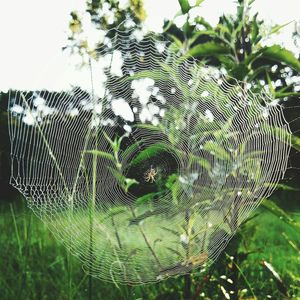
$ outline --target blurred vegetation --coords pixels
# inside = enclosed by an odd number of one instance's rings
[[[205,274],[195,270],[189,275],[191,283],[186,292],[187,277],[172,278],[157,284],[138,287],[122,286],[93,281],[93,299],[262,299],[297,299],[300,295],[300,256],[299,171],[300,165],[298,152],[300,145],[299,139],[295,133],[292,140],[294,148],[291,153],[290,164],[293,168],[289,169],[284,180],[270,199],[264,200],[261,206],[242,225],[233,239],[214,265]],[[257,13],[252,17],[250,12],[252,1],[238,1],[236,16],[221,16],[217,26],[211,26],[202,16],[191,20],[189,12],[193,9],[188,0],[179,0],[181,11],[178,15],[186,16],[186,21],[182,28],[178,28],[172,20],[165,23],[163,34],[179,49],[183,49],[182,56],[194,56],[201,63],[222,69],[226,75],[250,84],[253,91],[267,90],[287,108],[295,107],[299,99],[299,80],[294,79],[300,74],[300,61],[294,54],[278,45],[265,45],[270,36],[275,35],[286,25],[277,25],[267,29]],[[47,229],[25,206],[7,186],[9,173],[9,146],[6,121],[7,113],[1,111],[0,130],[5,142],[0,145],[1,214],[0,219],[1,238],[0,265],[2,272],[0,278],[0,294],[2,299],[85,299],[89,298],[88,283],[88,276],[84,274],[78,261],[70,256],[62,245],[58,243]],[[130,17],[139,27],[145,18],[145,13],[142,1],[129,1],[130,5],[124,9],[119,7],[119,1],[112,0],[108,1],[87,1],[87,12],[90,16],[95,27],[100,30],[112,29]],[[95,56],[95,47],[91,47],[84,38],[80,15],[72,11],[70,25],[71,32],[67,48],[78,49],[81,55]],[[299,115],[299,108],[285,110],[285,117],[291,124],[292,131],[300,130],[300,122],[293,122]],[[121,173],[117,160],[115,173],[125,191],[136,184],[135,180],[129,181]],[[1,93],[0,104],[4,111],[8,95]],[[104,10],[113,12],[113,17],[108,13],[104,17],[100,12]],[[117,141],[110,140],[112,148],[120,146]],[[172,182],[168,181],[165,186],[172,188]],[[198,0],[195,5],[200,5],[204,1]],[[91,153],[98,155],[108,155],[103,153]],[[148,201],[143,197],[140,201]]]

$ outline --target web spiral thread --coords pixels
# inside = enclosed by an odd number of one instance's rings
[[[85,270],[90,274],[105,280],[123,283],[139,284],[161,280],[170,276],[187,273],[194,268],[209,266],[225,247],[241,223],[262,200],[270,195],[285,172],[290,148],[290,131],[281,109],[269,96],[262,94],[253,94],[246,84],[229,79],[214,69],[201,66],[198,61],[181,53],[174,45],[150,33],[141,39],[133,32],[116,31],[99,49],[87,67],[90,86],[83,89],[74,86],[67,91],[59,93],[40,91],[32,94],[12,93],[9,107],[12,168],[11,182],[27,199],[30,207],[82,262]],[[58,74],[59,81],[65,74]]]

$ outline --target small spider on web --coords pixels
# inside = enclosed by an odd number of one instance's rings
[[[152,164],[150,168],[150,169],[147,170],[144,175],[144,178],[146,182],[151,182],[152,184],[155,180],[155,176],[157,175],[157,171],[152,167]]]

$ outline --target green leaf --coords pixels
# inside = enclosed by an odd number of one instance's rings
[[[219,55],[218,58],[221,63],[225,66],[225,69],[229,71],[235,68],[237,64],[236,63],[232,58],[231,56],[223,55]]]
[[[255,80],[261,73],[265,72],[267,68],[268,68],[270,67],[266,65],[262,65],[256,68],[257,69],[252,69],[249,73],[246,80],[247,82],[251,82]]]
[[[133,159],[129,165],[131,167],[141,163],[142,162],[152,157],[160,154],[163,152],[170,151],[170,145],[168,145],[164,143],[157,143],[152,145],[151,145],[142,151]]]
[[[247,65],[251,65],[253,61],[254,62],[257,59],[261,57],[263,52],[265,49],[266,48],[261,48],[256,51],[251,53],[252,54],[246,54],[246,59],[245,57],[244,64]]]
[[[138,148],[139,150],[140,144],[143,142],[141,141],[137,141],[131,145],[124,150],[121,154],[122,160],[124,160],[128,159],[128,157],[134,153]]]
[[[251,31],[251,40],[253,44],[256,44],[258,42],[259,26],[257,22],[257,17],[258,13],[256,13],[253,18],[252,22]]]
[[[211,171],[211,165],[209,161],[203,158],[200,158],[198,161],[199,165],[203,167],[203,168],[209,172]]]
[[[222,24],[218,23],[220,24],[217,24],[216,28],[219,32],[220,30],[220,35],[223,36],[227,33],[229,36],[231,33],[231,29],[227,28],[229,27]]]
[[[197,17],[195,20],[196,23],[200,25],[202,25],[207,29],[213,29],[213,27],[208,23],[210,22],[208,22],[202,17]]]
[[[111,154],[103,151],[95,150],[85,150],[87,151],[83,151],[83,153],[88,154],[90,154],[102,157],[108,159],[112,161],[114,161],[114,156]]]
[[[224,14],[221,18],[223,19],[226,24],[226,26],[223,25],[219,23],[217,26],[220,25],[225,26],[223,27],[228,28],[227,30],[229,31],[227,32],[232,32],[233,28],[233,24],[232,20],[229,20]]]
[[[203,2],[205,1],[203,0],[196,0],[195,7],[198,6]]]
[[[300,189],[298,188],[293,187],[285,184],[281,184],[269,183],[265,183],[264,186],[271,187],[277,187],[275,188],[280,189],[288,191],[300,191]]]
[[[299,151],[300,151],[300,139],[299,137],[292,134],[291,137],[291,143],[294,148]]]
[[[187,0],[178,0],[179,3],[183,14],[189,13],[187,12],[189,11],[191,7],[190,8],[189,1]]]
[[[217,56],[223,54],[228,54],[230,53],[230,49],[227,47],[218,43],[214,42],[210,41],[212,42],[207,42],[202,44],[196,45],[198,46],[193,47],[188,51],[186,55],[189,56],[196,58],[198,57],[207,56]]]
[[[151,200],[153,200],[154,197],[161,194],[161,192],[152,192],[154,193],[149,193],[136,199],[135,204],[137,205],[141,205]]]
[[[273,26],[271,30],[270,35],[274,34],[280,31],[280,30],[293,22],[295,21],[291,21],[282,25],[277,25]]]
[[[277,45],[272,46],[263,48],[262,54],[261,56],[267,59],[273,60],[280,63],[283,63],[294,69],[298,72],[300,72],[300,63],[298,59],[296,58],[292,52],[278,45]]]
[[[212,141],[207,141],[204,145],[203,149],[214,154],[211,155],[213,155],[219,159],[224,160],[230,160],[230,156],[229,154],[223,147]]]
[[[274,96],[276,99],[288,97],[300,97],[300,92],[276,92],[274,95]]]
[[[162,229],[176,236],[176,237],[180,237],[180,233],[172,229],[165,227],[161,227],[161,229]]]
[[[183,257],[181,253],[178,251],[169,247],[166,247],[166,249],[167,249],[174,254],[181,258]]]
[[[265,125],[261,126],[267,131],[265,132],[269,132],[271,131],[274,135],[276,134],[279,139],[283,142],[288,144],[291,142],[292,147],[297,150],[300,151],[300,137],[290,133],[287,129],[278,127],[273,127],[265,124]]]
[[[142,214],[135,217],[136,218],[131,218],[129,221],[129,225],[139,225],[140,222],[150,217],[162,214],[164,212],[160,209],[155,209],[157,210],[149,211],[148,211]]]
[[[125,177],[120,171],[115,169],[108,166],[107,168],[109,169],[112,174],[117,180],[120,185],[125,192],[127,193],[130,187],[135,184],[139,184],[139,182],[134,179],[128,178]]]
[[[125,177],[120,171],[110,167],[111,166],[106,167],[109,169],[112,174],[118,181],[121,185],[123,184],[126,177]]]
[[[178,174],[173,174],[169,176],[168,175],[167,183],[166,181],[165,186],[170,190],[171,190],[172,195],[172,199],[175,206],[178,204],[178,198],[180,191],[179,177]]]
[[[103,131],[103,134],[105,138],[109,143],[114,152],[117,152],[119,150],[118,147],[118,142],[116,138],[115,139],[114,141],[109,137],[105,131]]]
[[[238,25],[234,30],[232,33],[232,37],[234,41],[239,36],[240,36],[242,30],[244,25],[244,20],[241,20]]]
[[[231,67],[229,71],[230,71],[229,75],[239,80],[244,80],[246,76],[247,76],[250,71],[249,65],[243,62],[240,63],[236,64],[235,64]]]
[[[179,48],[183,47],[183,43],[179,38],[174,35],[170,34],[167,35],[174,41],[174,42]]]
[[[291,218],[292,217],[288,214],[277,205],[277,204],[270,200],[264,199],[261,204],[263,208],[264,208],[271,212],[275,215],[277,216],[283,221],[293,227],[297,230],[300,230],[300,223]]]
[[[270,91],[273,96],[274,96],[275,92],[275,90],[272,83],[269,73],[269,72],[266,71],[266,76],[269,88]]]
[[[192,45],[198,38],[199,37],[203,35],[208,35],[210,37],[218,37],[218,33],[216,31],[212,30],[202,30],[204,31],[199,31],[193,34],[193,35],[188,41],[189,45]]]
[[[109,209],[106,213],[106,214],[102,219],[101,221],[105,221],[107,219],[119,214],[124,213],[127,211],[127,208],[122,206],[116,206],[118,207],[113,207]]]
[[[139,184],[139,182],[137,180],[129,178],[125,178],[124,183],[124,187],[123,187],[126,193],[127,193],[130,187],[135,184]]]
[[[150,78],[154,80],[168,81],[170,79],[167,73],[161,71],[163,70],[159,69],[153,69],[151,70],[145,70],[138,72],[131,76],[125,78],[127,79],[124,80],[130,80],[128,81],[145,78]]]

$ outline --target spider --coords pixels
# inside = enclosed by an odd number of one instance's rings
[[[145,174],[144,178],[146,182],[151,182],[152,184],[155,180],[155,176],[157,175],[157,171],[152,167],[152,164],[150,168],[150,169],[147,170]]]

